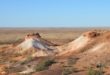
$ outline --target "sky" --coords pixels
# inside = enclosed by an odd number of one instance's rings
[[[0,0],[0,27],[110,27],[110,0]]]

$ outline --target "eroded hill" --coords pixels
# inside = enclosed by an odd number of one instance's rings
[[[74,40],[69,43],[59,46],[41,38],[40,35],[36,34],[26,36],[24,41],[20,44],[16,46],[10,45],[7,46],[7,45],[2,46],[0,52],[1,53],[0,55],[2,62],[0,62],[0,72],[2,75],[6,75],[9,74],[11,75],[16,74],[14,75],[21,74],[40,75],[52,75],[50,74],[57,75],[64,75],[66,71],[68,74],[77,75],[86,75],[88,72],[88,68],[90,68],[92,67],[93,69],[98,71],[99,69],[97,66],[101,64],[103,65],[103,74],[107,75],[108,73],[109,75],[110,63],[110,49],[110,31],[94,30],[93,31],[89,31],[84,33],[80,36]],[[7,56],[8,54],[8,58]]]

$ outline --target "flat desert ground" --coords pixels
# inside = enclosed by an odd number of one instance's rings
[[[25,38],[23,37],[29,33],[33,33],[37,32],[41,34],[40,35],[44,38],[53,42],[57,43],[61,44],[59,43],[63,44],[72,40],[79,36],[80,34],[84,32],[90,30],[87,28],[1,28],[0,31],[0,43],[1,45],[6,44],[11,44],[9,43],[13,44],[11,43],[15,44],[20,42]],[[90,29],[92,30],[91,27]]]

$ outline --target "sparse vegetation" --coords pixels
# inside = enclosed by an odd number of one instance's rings
[[[96,68],[97,67],[99,71],[99,75],[103,75],[103,69],[105,65],[101,63],[97,64]]]
[[[51,60],[49,59],[47,60],[45,60],[36,65],[35,69],[36,71],[40,71],[48,69],[48,67],[54,63],[56,62],[52,59]]]
[[[21,65],[23,65],[33,60],[34,59],[30,56],[28,57],[27,58],[27,59],[21,62]]]
[[[97,75],[97,71],[95,70],[91,67],[90,67],[88,71],[87,75]],[[99,74],[98,73],[98,75],[99,75]]]
[[[74,65],[76,63],[77,59],[78,58],[68,58],[66,66],[64,66],[64,68],[62,72],[62,75],[69,75],[73,73],[78,72],[72,65]]]
[[[67,68],[63,70],[62,75],[68,75],[74,72],[71,70],[73,69]]]
[[[94,68],[90,67],[88,71],[88,74],[86,75],[104,75],[102,69],[103,68],[98,68],[96,71]]]
[[[67,65],[70,66],[74,64],[75,64],[78,59],[79,58],[75,58],[71,57],[72,58],[68,58]]]

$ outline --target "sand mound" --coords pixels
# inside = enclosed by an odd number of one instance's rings
[[[81,52],[86,48],[90,46],[90,44],[95,44],[95,42],[96,38],[100,36],[100,33],[95,31],[91,31],[87,32],[83,34],[75,40],[71,42],[70,43],[63,46],[59,47],[60,51],[63,51],[58,55],[63,56],[70,55],[76,53]],[[66,47],[65,48],[65,46],[66,46]],[[64,52],[64,50],[65,50],[65,51]]]
[[[17,46],[18,49],[19,47],[19,53],[23,53],[27,51],[31,50],[30,52],[33,52],[32,49],[33,51],[34,49],[34,54],[32,55],[43,56],[51,55],[55,54],[56,50],[55,52],[55,47],[52,47],[56,45],[42,38],[41,37],[39,34],[40,33],[32,33],[34,34],[30,34],[26,35],[25,39],[22,43]]]
[[[63,57],[64,56],[70,57],[74,57],[75,56],[79,58],[75,65],[77,67],[84,68],[82,69],[87,68],[91,66],[95,66],[100,63],[107,64],[105,65],[110,65],[109,62],[110,64],[110,58],[109,60],[110,54],[110,31],[90,31],[88,32],[87,32],[81,35],[80,37],[73,41],[68,44],[66,48],[65,46],[65,51],[62,51],[62,53],[58,54]]]

